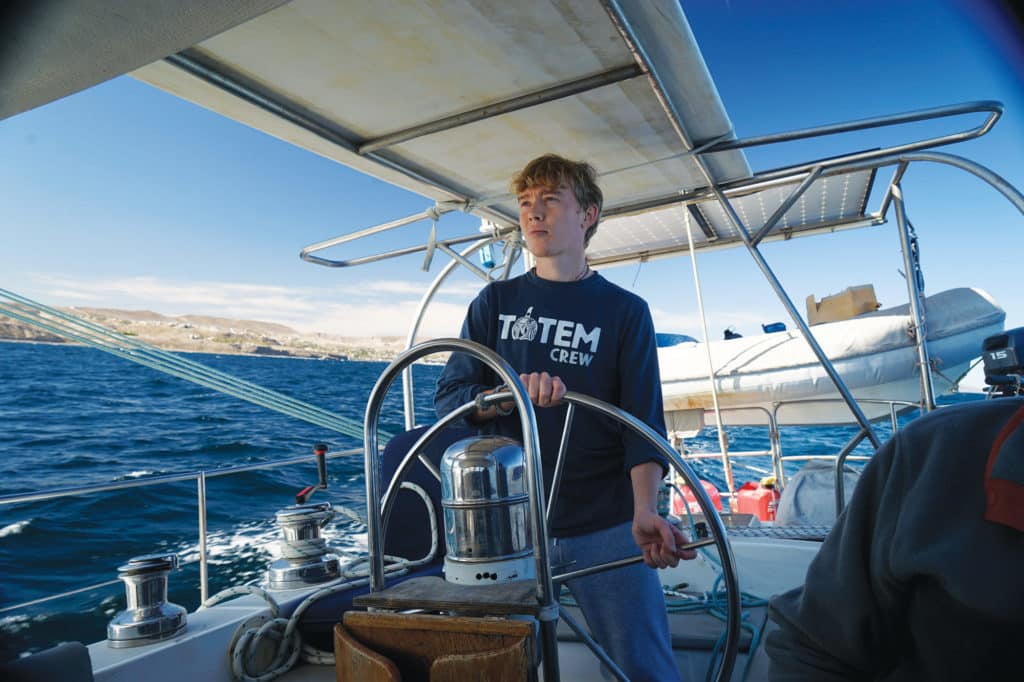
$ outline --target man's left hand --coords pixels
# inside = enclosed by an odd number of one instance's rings
[[[689,542],[687,537],[664,518],[653,512],[642,510],[635,513],[632,530],[635,541],[642,550],[645,564],[653,568],[676,567],[680,559],[689,560],[696,558],[696,551],[689,549],[684,550],[678,549]]]

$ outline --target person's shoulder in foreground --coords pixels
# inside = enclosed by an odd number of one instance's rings
[[[943,408],[911,422],[880,448],[864,470],[854,494],[808,570],[804,586],[772,598],[771,615],[779,629],[768,636],[766,648],[772,660],[772,680],[944,680],[994,679],[1001,666],[1013,664],[1024,623],[1024,584],[1019,575],[1024,562],[1024,398],[1003,398]]]

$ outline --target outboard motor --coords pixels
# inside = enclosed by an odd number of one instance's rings
[[[125,582],[127,608],[116,615],[107,625],[108,645],[113,648],[126,648],[146,645],[177,636],[185,631],[187,623],[186,608],[167,601],[169,572],[180,567],[177,554],[162,555],[151,555],[132,558],[127,564],[119,567],[119,578]]]
[[[982,355],[986,385],[991,387],[987,398],[1011,396],[1024,394],[1022,379],[1024,375],[1024,327],[1018,327],[986,338],[982,345]]]
[[[329,552],[325,539],[320,536],[320,529],[334,518],[335,513],[329,502],[312,505],[297,505],[285,508],[276,513],[276,520],[282,532],[281,548],[281,558],[274,561],[268,569],[267,580],[271,589],[297,589],[308,585],[332,580],[340,576],[340,563],[337,556]]]
[[[535,579],[535,573],[526,470],[523,450],[519,443],[509,438],[497,436],[465,438],[449,446],[442,458],[440,468],[446,544],[447,551],[444,563],[445,579],[450,582],[464,584],[491,584]]]

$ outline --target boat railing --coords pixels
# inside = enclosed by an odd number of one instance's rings
[[[835,510],[837,518],[845,505],[845,480],[843,476],[847,460],[863,461],[870,460],[870,456],[853,456],[851,452],[869,435],[866,427],[862,425],[860,429],[836,455],[819,455],[811,458],[834,461],[834,471]],[[858,402],[865,405],[887,405],[892,433],[898,431],[898,412],[911,409],[926,410],[923,404],[905,400],[861,398]],[[809,404],[817,403],[824,404],[845,402],[838,399],[812,398],[793,401],[782,401],[775,404],[774,411],[777,423],[779,410],[798,403]],[[779,457],[784,460],[796,461],[795,456]],[[931,402],[930,394],[926,399]],[[781,479],[784,487],[785,480]]]
[[[816,453],[784,454],[781,439],[781,426],[808,426],[804,424],[787,424],[780,417],[780,411],[797,406],[805,406],[811,404],[845,404],[841,398],[810,398],[775,402],[771,410],[758,406],[720,407],[721,414],[733,414],[741,412],[761,412],[769,435],[769,447],[765,450],[737,450],[691,452],[682,447],[678,448],[683,458],[690,461],[707,460],[718,460],[722,462],[725,481],[732,480],[730,474],[734,460],[759,457],[770,457],[771,472],[761,471],[757,473],[772,473],[781,492],[786,484],[785,464],[815,460],[833,461],[835,474],[836,510],[837,516],[845,504],[844,480],[842,475],[846,461],[868,461],[871,455],[852,455],[854,450],[867,435],[862,427],[838,453]],[[921,404],[912,401],[878,398],[862,398],[857,401],[865,405],[882,405],[888,407],[888,418],[893,434],[899,429],[898,414],[911,409],[921,409]],[[727,490],[722,495],[728,499],[735,499],[735,490]],[[714,414],[714,409],[704,409],[705,416]],[[742,426],[756,426],[752,424],[744,424]],[[876,421],[886,417],[876,417]],[[850,426],[858,425],[851,421]]]
[[[453,259],[465,263],[451,247],[481,239],[480,232],[440,240],[436,239],[436,223],[441,216],[457,210],[465,212],[470,211],[470,204],[463,202],[438,202],[435,206],[407,216],[325,240],[305,247],[300,253],[301,259],[314,264],[335,268],[350,267],[425,251],[428,262],[435,250],[441,251]],[[342,260],[332,259],[311,255],[316,252],[430,219],[435,227],[426,243],[397,249],[390,251]],[[489,224],[489,229],[480,229],[489,233],[485,242],[501,241],[510,237],[519,230],[517,226]],[[476,270],[476,266],[470,266],[470,270]]]
[[[728,448],[728,438],[718,440],[725,444],[723,451],[714,451],[693,452],[686,449],[682,440],[676,436],[673,440],[683,459],[691,461],[719,459],[723,468],[723,478],[730,487],[720,494],[731,503],[736,497],[736,492],[733,486],[733,460],[759,457],[757,458],[770,457],[771,471],[758,471],[758,473],[773,474],[777,480],[782,481],[782,469],[781,450],[775,414],[762,406],[742,406],[740,407],[719,407],[719,414],[730,414],[746,412],[761,413],[769,430],[769,448],[765,450],[736,451]],[[704,416],[716,414],[713,408],[704,409]]]
[[[207,544],[206,479],[220,477],[258,470],[269,469],[316,461],[316,456],[305,455],[285,459],[207,470],[202,470],[142,478],[134,480],[80,486],[60,487],[25,493],[17,493],[0,496],[0,505],[8,505],[53,500],[59,498],[125,490],[194,480],[197,484],[198,542],[199,559],[182,563],[181,567],[199,562],[200,580],[200,598],[203,603],[209,598],[209,570]],[[0,614],[17,610],[121,583],[120,579],[115,579],[0,608]],[[353,448],[326,454],[324,459],[333,459],[363,455],[363,448]]]

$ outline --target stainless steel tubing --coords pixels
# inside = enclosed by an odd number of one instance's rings
[[[543,650],[544,680],[559,680],[556,630],[558,614],[558,602],[551,578],[545,517],[542,470],[534,409],[516,372],[495,352],[479,344],[462,339],[442,338],[422,343],[399,355],[382,373],[370,394],[364,422],[364,437],[368,543],[370,559],[370,591],[381,591],[384,587],[383,544],[380,509],[380,471],[377,460],[377,425],[386,392],[403,368],[420,358],[438,352],[463,352],[488,365],[513,392],[523,433],[529,498],[531,534],[534,539],[534,559],[537,583],[537,596],[540,607],[539,617]]]
[[[460,264],[458,260],[453,259],[447,263],[422,296],[412,323],[406,338],[406,349],[411,348],[415,343],[415,339],[425,312],[437,291],[454,269]],[[411,364],[402,372],[404,416],[405,429],[410,430],[416,426],[415,417],[414,384]],[[460,253],[464,256],[469,256],[491,240],[490,238],[480,238]]]
[[[921,389],[922,411],[929,412],[935,408],[934,390],[931,371],[931,363],[927,343],[927,323],[924,307],[922,285],[918,278],[919,266],[916,255],[912,253],[911,238],[911,227],[905,213],[902,190],[898,184],[891,187],[905,273],[910,311],[914,322],[914,332]]]

